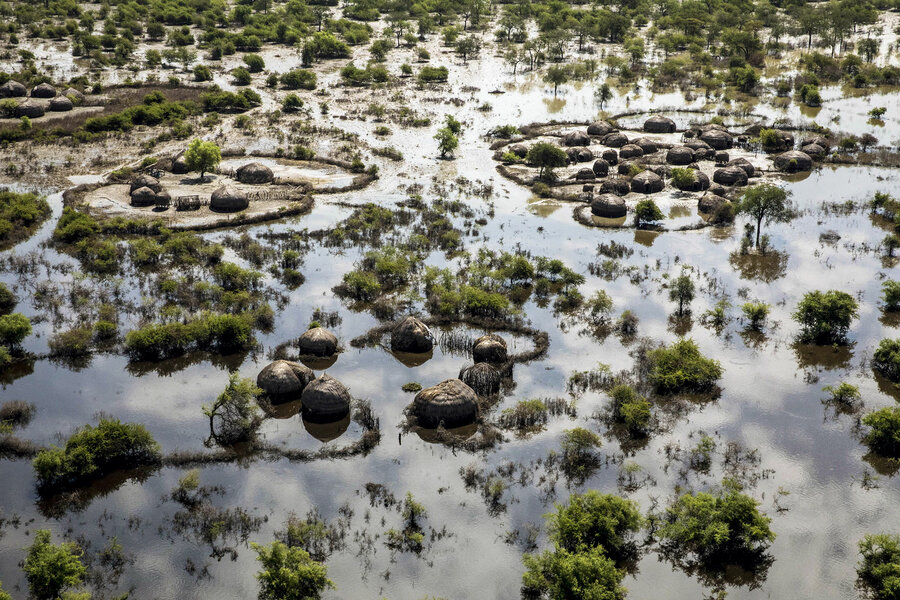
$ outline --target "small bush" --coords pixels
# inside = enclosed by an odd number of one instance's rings
[[[418,80],[423,83],[445,82],[448,80],[449,72],[447,68],[443,66],[439,67],[425,66],[420,69],[418,76]]]
[[[862,420],[863,424],[871,428],[862,439],[875,453],[893,458],[900,458],[900,407],[893,406],[880,409],[864,416]]]
[[[96,427],[86,425],[70,436],[63,448],[53,447],[41,451],[33,461],[33,465],[39,486],[43,488],[65,488],[98,478],[115,470],[159,463],[161,457],[158,445],[150,434],[142,425],[131,423],[121,423],[117,420],[103,418]]]
[[[824,344],[841,344],[845,343],[850,324],[858,315],[858,304],[854,298],[845,292],[832,290],[826,292],[816,291],[805,294],[792,316],[801,326],[800,341],[809,343]]]
[[[614,420],[625,425],[630,433],[644,436],[648,430],[651,416],[650,403],[636,392],[630,385],[618,385],[609,392],[612,399],[612,411]]]
[[[858,580],[860,587],[867,591],[874,600],[898,600],[900,596],[900,536],[889,534],[868,534],[858,544],[861,561],[857,567]]]
[[[704,357],[695,343],[689,339],[682,339],[668,347],[655,349],[648,354],[650,382],[658,393],[665,394],[688,392],[699,392],[709,390],[722,375],[722,367],[718,361]]]
[[[335,587],[333,582],[327,578],[327,570],[326,566],[313,560],[305,550],[297,547],[289,547],[277,540],[266,546],[251,543],[251,547],[257,554],[257,558],[263,568],[257,575],[260,585],[259,600],[318,600],[326,589]]]
[[[25,338],[30,335],[32,330],[30,321],[27,317],[20,313],[13,313],[0,316],[0,346],[13,347],[18,347]]]
[[[39,600],[52,600],[58,598],[65,590],[82,584],[87,573],[87,569],[81,560],[84,551],[74,542],[67,542],[57,545],[51,543],[51,534],[49,530],[42,529],[35,532],[34,540],[27,553],[23,566],[32,596]]]
[[[635,226],[640,227],[664,219],[664,215],[652,199],[647,198],[638,202],[635,207]]]

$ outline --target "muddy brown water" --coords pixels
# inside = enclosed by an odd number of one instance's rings
[[[361,252],[313,247],[301,269],[307,279],[277,316],[273,333],[257,335],[262,351],[212,361],[202,355],[151,368],[130,365],[124,357],[100,353],[79,371],[42,359],[4,385],[0,398],[34,402],[37,416],[18,435],[44,445],[102,413],[145,424],[166,451],[201,450],[209,430],[201,408],[224,388],[230,367],[251,378],[268,362],[264,353],[304,331],[315,307],[340,311],[343,321],[333,329],[346,348],[327,372],[347,385],[354,396],[370,400],[381,425],[382,441],[368,456],[308,463],[254,460],[202,467],[200,483],[226,489],[211,501],[219,507],[244,507],[251,515],[268,519],[247,540],[267,543],[292,512],[302,517],[314,507],[329,521],[347,504],[353,512],[345,546],[325,562],[338,588],[324,597],[417,600],[423,597],[506,599],[519,595],[522,547],[505,543],[506,532],[544,523],[541,516],[574,491],[592,489],[629,495],[646,511],[656,499],[665,504],[680,483],[677,464],[666,468],[665,446],[692,447],[700,430],[715,435],[720,448],[730,441],[760,452],[759,470],[774,471],[748,490],[772,519],[774,561],[762,579],[726,586],[730,598],[852,598],[858,540],[866,533],[897,530],[900,500],[896,477],[882,474],[875,489],[863,489],[866,451],[853,432],[853,417],[834,418],[821,403],[823,386],[846,380],[860,387],[867,409],[892,405],[891,388],[875,380],[867,361],[881,337],[900,335],[895,324],[879,319],[880,280],[896,276],[896,268],[884,264],[878,252],[860,249],[878,244],[886,232],[862,209],[843,215],[822,210],[824,203],[868,200],[874,192],[898,189],[898,171],[857,167],[826,168],[784,181],[802,214],[794,222],[767,226],[777,257],[760,265],[732,259],[743,226],[661,234],[584,227],[572,220],[571,204],[534,200],[528,191],[497,175],[482,133],[494,125],[552,119],[590,120],[599,112],[589,86],[575,86],[555,100],[534,80],[495,99],[484,85],[459,111],[450,105],[435,107],[435,123],[450,111],[472,124],[463,134],[456,161],[436,161],[431,129],[395,130],[385,142],[403,150],[405,164],[382,163],[382,178],[364,191],[319,199],[312,215],[247,228],[250,233],[330,227],[350,213],[329,200],[391,204],[406,198],[397,184],[422,183],[428,200],[434,173],[446,181],[460,176],[494,185],[490,200],[497,212],[477,238],[466,238],[467,248],[521,249],[561,259],[586,276],[585,295],[602,288],[613,297],[616,315],[627,308],[639,317],[639,335],[667,342],[676,338],[668,318],[674,308],[660,288],[661,275],[675,276],[687,264],[704,273],[687,333],[725,368],[718,400],[697,406],[627,457],[656,482],[629,493],[617,489],[617,466],[603,466],[582,485],[569,488],[561,478],[550,496],[537,485],[511,486],[502,496],[503,510],[490,510],[479,491],[466,490],[459,470],[473,464],[489,472],[510,462],[528,464],[558,449],[563,430],[579,425],[604,433],[604,456],[617,456],[621,446],[591,415],[607,403],[602,393],[587,392],[576,399],[577,418],[553,417],[543,430],[521,439],[508,433],[506,442],[483,454],[451,449],[402,432],[403,411],[414,395],[400,390],[407,381],[430,385],[455,375],[471,359],[436,349],[431,360],[411,367],[381,348],[352,349],[347,342],[377,324],[373,316],[348,310],[331,291]],[[36,528],[84,536],[99,548],[113,535],[134,558],[116,589],[139,598],[248,598],[257,594],[255,555],[245,543],[232,541],[237,559],[212,557],[210,545],[174,530],[175,503],[163,500],[186,470],[166,468],[98,483],[80,507],[54,514],[38,502],[28,460],[0,461],[2,515],[22,515],[22,526],[6,526],[0,544],[0,581],[18,597],[27,586],[18,566]],[[631,368],[630,348],[612,334],[601,342],[583,334],[566,318],[528,301],[522,310],[535,327],[550,332],[550,349],[545,358],[514,368],[515,387],[496,410],[528,398],[566,396],[566,381],[573,372],[607,364],[615,370]],[[797,327],[789,317],[802,293],[817,289],[841,289],[860,297],[860,317],[852,325],[848,350],[795,347]],[[366,482],[382,483],[399,499],[409,492],[427,508],[426,526],[445,533],[420,556],[392,552],[384,543],[387,529],[401,527],[398,512],[371,506],[362,489]],[[649,547],[625,583],[631,598],[699,597],[710,590],[697,578],[674,568]],[[700,315],[719,299],[705,285],[713,279],[736,306],[748,298],[770,303],[772,311],[764,337],[743,335],[737,307],[721,336],[700,324]],[[634,285],[625,274],[609,282],[587,274],[599,243],[613,241],[635,250],[621,265],[650,269],[649,278]],[[262,432],[268,443],[299,449],[318,449],[322,444],[295,414],[265,422]],[[73,261],[42,247],[62,209],[59,193],[50,196],[55,216],[33,238],[10,252],[42,251],[52,261]],[[686,485],[702,490],[722,478],[722,460],[718,454],[708,475],[689,474]],[[51,327],[42,322],[25,344],[30,351],[45,353]],[[472,66],[472,77],[490,81],[500,72],[499,59]],[[641,96],[640,103],[679,106],[678,95]],[[353,423],[329,445],[348,444],[360,437],[360,427]],[[374,122],[340,121],[349,130],[369,135]],[[619,99],[606,108],[612,113],[626,110],[638,102]],[[836,230],[842,238],[832,245],[819,240],[820,233]],[[868,130],[853,98],[853,127]],[[39,316],[26,299],[18,308],[31,317]],[[475,112],[482,100],[492,101],[492,113]],[[482,200],[463,196],[473,207],[487,208]],[[678,208],[676,221],[697,219]],[[443,255],[433,254],[429,263],[444,264]],[[527,340],[515,341],[515,351],[528,348]]]

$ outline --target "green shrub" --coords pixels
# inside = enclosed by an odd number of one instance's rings
[[[68,243],[73,243],[88,237],[95,236],[99,231],[99,225],[93,218],[70,207],[64,207],[62,215],[54,231],[54,238],[60,241]]]
[[[649,364],[649,379],[657,393],[666,394],[689,392],[697,392],[709,390],[722,375],[722,367],[718,361],[704,357],[695,343],[689,339],[682,339],[666,348],[660,348],[650,351],[647,356]]]
[[[42,488],[55,491],[92,480],[119,469],[131,468],[158,463],[161,458],[158,444],[142,425],[131,423],[121,423],[115,419],[101,418],[97,427],[87,425],[79,429],[69,437],[63,448],[53,447],[40,451],[33,462],[38,485]]]
[[[66,331],[55,333],[48,342],[51,355],[59,357],[75,357],[84,356],[90,354],[93,335],[91,328],[81,327],[77,327]]]
[[[851,323],[858,315],[858,304],[852,296],[844,292],[832,290],[826,292],[818,291],[810,292],[804,295],[792,316],[801,326],[800,341],[809,343],[822,344],[842,344],[846,342],[846,337]]]
[[[680,190],[688,190],[693,187],[696,180],[693,170],[689,168],[675,167],[672,170],[672,175],[671,184]]]
[[[193,72],[194,77],[195,81],[200,82],[211,81],[213,77],[210,69],[207,65],[199,64],[194,67]]]
[[[210,429],[218,443],[229,445],[241,442],[252,441],[263,419],[257,400],[262,392],[250,378],[240,378],[237,372],[231,372],[229,382],[225,389],[210,406],[203,406],[203,411],[210,421]]]
[[[696,556],[702,562],[724,563],[763,551],[774,541],[775,535],[770,528],[771,519],[759,512],[757,501],[743,493],[735,483],[726,481],[722,488],[710,493],[704,492],[684,494],[667,509],[663,517],[663,523],[658,532],[659,537],[664,543],[679,552]]]
[[[614,387],[609,393],[612,401],[612,411],[614,420],[625,425],[632,434],[644,435],[648,431],[651,416],[650,403],[638,394],[631,386],[625,384]]]
[[[418,76],[418,80],[423,83],[444,82],[448,81],[449,72],[447,67],[441,66],[439,67],[425,66],[420,69]]]
[[[373,301],[381,292],[381,285],[373,273],[365,271],[351,271],[343,275],[343,286],[346,291],[346,295],[354,299],[366,301]]]
[[[871,428],[862,439],[875,453],[893,458],[900,458],[900,407],[893,406],[880,409],[864,416],[862,420],[863,424]]]
[[[291,93],[286,96],[283,101],[282,105],[285,111],[291,112],[301,110],[304,104],[301,98],[297,94]]]
[[[249,346],[253,339],[249,321],[251,314],[242,315],[223,314],[225,315],[205,314],[186,324],[179,323],[153,324],[128,332],[125,338],[125,351],[132,360],[159,360],[182,355],[191,350],[211,350],[224,353],[240,350]]]
[[[891,534],[868,534],[858,544],[861,561],[857,566],[858,581],[861,588],[867,591],[873,600],[900,600],[900,536]]]
[[[635,227],[641,227],[650,223],[664,219],[664,215],[652,199],[646,198],[638,202],[635,207]]]
[[[631,555],[634,549],[634,543],[631,537],[639,531],[643,523],[643,519],[636,502],[608,494],[602,494],[594,490],[590,490],[583,494],[572,494],[567,505],[556,505],[556,512],[546,516],[550,538],[556,547],[572,552],[581,552],[596,547],[603,549],[605,555],[615,560],[621,560]]]
[[[312,90],[316,88],[317,82],[317,77],[315,73],[311,71],[303,69],[295,69],[284,73],[281,77],[281,84],[288,89],[299,89]]]
[[[568,158],[563,150],[554,144],[547,142],[537,142],[529,148],[525,159],[528,164],[539,168],[539,178],[544,179],[552,180],[552,169],[564,166],[568,163]]]
[[[24,238],[26,234],[30,234],[34,229],[50,215],[50,208],[46,201],[43,197],[30,193],[19,193],[3,190],[0,194],[0,245]]]
[[[900,339],[890,339],[886,338],[881,340],[874,354],[872,362],[873,368],[887,379],[894,382],[900,382]]]
[[[264,59],[258,54],[247,54],[243,56],[243,61],[250,73],[257,73],[262,72],[265,67]]]
[[[0,316],[0,346],[13,347],[18,347],[21,343],[32,331],[30,320],[24,315],[20,313],[13,313]]]
[[[82,584],[87,573],[87,569],[81,560],[84,551],[74,542],[67,542],[57,545],[51,542],[50,530],[42,529],[35,532],[34,540],[27,553],[23,566],[29,585],[31,596],[39,600],[52,600],[58,598],[65,590]]]
[[[257,575],[260,585],[259,600],[318,600],[326,589],[335,587],[333,582],[327,578],[327,569],[324,565],[313,560],[305,550],[297,547],[289,547],[281,542],[275,541],[265,547],[251,542],[251,547],[256,551],[258,560],[263,568]]]
[[[884,311],[892,312],[900,310],[900,281],[891,280],[887,280],[882,283],[882,299],[884,303]]]
[[[748,322],[747,328],[758,331],[761,330],[769,313],[770,309],[769,305],[761,302],[747,302],[742,305],[741,309]]]
[[[615,563],[605,555],[602,548],[596,547],[575,553],[562,549],[553,552],[547,551],[539,555],[524,555],[523,560],[526,569],[522,582],[523,593],[524,597],[545,598],[552,600],[624,600],[626,591],[620,584],[625,573],[616,568]]]

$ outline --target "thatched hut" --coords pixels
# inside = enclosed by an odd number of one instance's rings
[[[620,132],[612,132],[602,138],[601,143],[606,146],[613,148],[620,148],[629,143],[628,137],[624,134]]]
[[[462,368],[459,373],[459,379],[473,390],[480,396],[489,396],[499,392],[501,381],[501,374],[493,365],[483,362],[478,362],[473,365]]]
[[[627,207],[623,198],[609,193],[599,194],[592,202],[590,206],[592,214],[599,217],[608,218],[619,218],[625,216],[627,212]]]
[[[651,133],[674,133],[676,130],[676,124],[672,119],[658,115],[654,115],[645,120],[643,127],[643,131]]]
[[[568,133],[563,136],[563,144],[568,147],[579,146],[588,146],[591,142],[590,137],[585,131],[574,131]]]
[[[43,106],[29,101],[26,101],[16,107],[14,115],[19,118],[23,117],[36,118],[44,116],[45,112]]]
[[[756,171],[754,166],[745,158],[741,157],[728,161],[726,166],[735,166],[740,168],[744,170],[748,178],[756,176]]]
[[[337,352],[338,344],[338,339],[334,334],[322,327],[314,327],[309,329],[300,336],[297,341],[297,346],[302,354],[324,357],[333,355]]]
[[[610,165],[616,165],[618,161],[618,154],[616,150],[610,149],[606,149],[601,154],[601,158],[606,161]]]
[[[518,157],[523,159],[527,156],[528,148],[523,144],[514,144],[508,147],[508,151],[514,155]]]
[[[55,88],[47,82],[36,85],[31,92],[31,96],[35,98],[52,98],[56,96],[57,92]]]
[[[21,83],[14,80],[10,80],[0,86],[0,98],[25,97],[27,94],[27,88]]]
[[[475,362],[502,363],[507,360],[507,346],[506,342],[501,336],[492,333],[481,336],[474,341],[473,346],[473,357]]]
[[[774,167],[780,171],[792,173],[795,172],[810,171],[813,166],[812,158],[807,154],[801,151],[788,151],[776,156],[774,160]]]
[[[701,160],[715,160],[717,150],[709,144],[699,139],[687,140],[684,145],[692,150],[694,155],[694,160],[698,161]]]
[[[607,193],[614,194],[618,196],[626,196],[630,191],[630,185],[627,179],[617,177],[606,179],[601,183],[599,193]]]
[[[59,96],[50,100],[49,105],[49,110],[53,112],[64,112],[71,111],[74,106],[72,101],[68,98],[64,96]]]
[[[692,149],[686,146],[676,146],[667,150],[666,161],[669,164],[679,166],[685,166],[691,164],[694,160],[694,153]]]
[[[306,385],[301,395],[303,418],[315,422],[331,422],[340,419],[348,414],[350,410],[351,398],[349,392],[343,384],[327,374],[323,374]]]
[[[252,162],[243,165],[236,170],[236,177],[239,182],[246,184],[262,184],[271,183],[274,179],[274,174],[271,168],[259,162]]]
[[[589,124],[587,130],[588,135],[593,136],[598,136],[602,137],[614,131],[615,129],[611,124],[605,121],[600,121]]]
[[[665,185],[661,177],[652,171],[643,171],[633,177],[631,181],[631,189],[633,192],[647,194],[656,193],[662,191]]]
[[[130,197],[130,202],[132,206],[141,207],[151,206],[155,204],[156,200],[156,192],[148,187],[140,187],[131,192]]]
[[[619,156],[623,159],[638,158],[642,157],[644,153],[641,147],[635,144],[630,144],[630,143],[621,147],[619,151]]]
[[[473,422],[477,418],[478,410],[477,394],[473,389],[458,379],[448,379],[434,386],[421,390],[415,397],[410,411],[421,427],[434,428],[442,425],[447,428],[465,425]]]
[[[748,182],[748,178],[745,170],[738,166],[728,166],[715,171],[713,175],[713,180],[717,183],[726,186],[746,186]]]
[[[391,348],[393,351],[413,353],[425,353],[431,351],[434,345],[434,337],[427,325],[417,318],[413,316],[407,316],[394,327],[391,334]]]
[[[598,158],[593,164],[591,169],[593,172],[594,176],[598,178],[605,177],[608,175],[610,166],[608,162],[602,158]]]
[[[68,87],[61,95],[69,99],[75,104],[80,104],[84,103],[85,99],[85,95],[80,91],[72,87]]]
[[[211,196],[209,206],[211,211],[222,212],[234,212],[246,209],[249,205],[249,199],[246,193],[232,186],[224,185],[214,191]]]
[[[147,174],[141,174],[132,180],[130,184],[130,193],[132,193],[136,190],[142,188],[148,188],[155,192],[159,192],[163,189],[158,179]]]
[[[309,383],[316,378],[312,370],[299,363],[285,360],[276,360],[262,369],[257,377],[257,386],[263,390],[273,401],[282,402],[298,398]]]
[[[733,147],[733,138],[728,132],[718,129],[711,129],[701,133],[699,137],[700,140],[708,144],[715,150],[726,150]]]
[[[641,148],[644,155],[656,153],[659,148],[657,142],[651,138],[647,137],[640,137],[631,141],[631,143]]]

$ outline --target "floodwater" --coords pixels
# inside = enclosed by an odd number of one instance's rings
[[[478,490],[466,490],[460,470],[472,464],[488,473],[511,462],[528,466],[558,449],[563,430],[580,425],[604,434],[604,456],[620,457],[620,443],[592,415],[607,403],[604,394],[589,391],[576,397],[577,418],[553,417],[543,431],[521,438],[509,433],[498,447],[478,454],[449,448],[403,431],[403,410],[414,397],[400,388],[409,381],[428,386],[456,375],[472,359],[437,348],[426,363],[410,367],[382,348],[353,349],[348,341],[378,324],[374,316],[349,310],[331,290],[365,249],[312,248],[304,257],[305,284],[292,291],[267,278],[267,283],[289,297],[270,334],[257,334],[262,350],[213,361],[203,355],[144,369],[117,355],[98,354],[78,370],[44,359],[5,383],[0,398],[33,401],[37,415],[18,435],[43,445],[102,414],[145,424],[166,452],[202,450],[210,429],[201,408],[225,388],[229,368],[251,378],[268,362],[265,353],[305,331],[315,307],[339,312],[343,321],[333,329],[345,348],[328,373],[345,383],[355,397],[370,400],[381,425],[381,442],[368,456],[310,462],[248,460],[202,467],[200,484],[225,488],[211,500],[219,507],[240,507],[265,520],[245,541],[228,539],[238,555],[215,558],[212,547],[190,532],[177,532],[172,520],[180,506],[164,499],[186,471],[172,467],[98,486],[86,505],[57,514],[38,505],[29,461],[5,459],[1,464],[3,517],[22,516],[20,527],[5,526],[0,544],[0,581],[17,596],[26,588],[18,564],[35,528],[84,536],[98,549],[114,536],[134,559],[115,589],[143,599],[246,598],[255,596],[257,563],[246,541],[269,542],[291,513],[301,516],[314,509],[331,522],[345,505],[352,512],[345,544],[325,561],[337,588],[324,597],[417,600],[425,597],[502,599],[516,597],[521,580],[521,545],[505,543],[508,532],[542,524],[542,515],[573,492],[592,489],[634,497],[644,511],[673,497],[677,485],[703,490],[723,477],[722,451],[730,441],[759,452],[759,480],[746,491],[760,501],[777,535],[769,569],[752,582],[731,580],[726,589],[732,598],[844,598],[854,595],[856,543],[864,534],[891,531],[900,518],[900,489],[888,470],[872,486],[862,486],[865,471],[872,472],[850,416],[835,417],[821,402],[823,386],[846,380],[860,387],[867,410],[894,404],[890,388],[875,380],[867,360],[881,338],[899,334],[879,317],[880,284],[897,270],[876,248],[885,233],[864,207],[839,212],[832,205],[869,200],[875,192],[898,189],[898,170],[831,166],[783,182],[800,212],[793,222],[766,226],[774,253],[762,261],[735,256],[743,226],[660,233],[583,227],[572,219],[571,204],[541,200],[497,174],[483,134],[494,125],[555,119],[588,121],[599,113],[588,84],[556,98],[530,76],[519,76],[502,98],[489,97],[487,87],[466,97],[465,105],[431,104],[433,124],[452,112],[467,125],[455,161],[436,161],[432,129],[395,130],[385,142],[404,151],[404,164],[381,163],[381,178],[364,191],[319,197],[311,215],[244,229],[251,234],[331,227],[351,212],[334,201],[391,205],[407,197],[399,185],[420,184],[426,201],[439,196],[433,178],[446,182],[460,177],[494,186],[487,201],[459,191],[445,193],[495,217],[464,243],[472,253],[482,246],[560,258],[588,279],[580,289],[586,297],[603,288],[613,297],[616,315],[627,308],[639,317],[639,335],[667,342],[677,338],[663,279],[691,266],[699,289],[690,320],[679,328],[725,368],[718,400],[694,405],[624,460],[638,464],[650,483],[630,492],[617,487],[618,459],[609,461],[581,485],[511,483],[497,506],[488,506]],[[570,318],[527,301],[522,314],[550,336],[547,356],[514,369],[515,388],[500,401],[497,412],[522,399],[565,396],[570,374],[606,363],[615,371],[631,368],[630,347],[613,334],[601,341],[584,334]],[[797,327],[790,315],[803,293],[819,289],[840,289],[859,297],[861,316],[852,325],[848,350],[796,347]],[[387,529],[401,527],[398,511],[371,506],[362,486],[369,482],[385,485],[399,500],[408,492],[427,508],[426,530],[447,533],[430,538],[422,555],[392,552],[385,544]],[[695,598],[710,592],[701,579],[673,568],[650,545],[625,583],[631,597]],[[261,429],[267,443],[316,450],[322,437],[340,436],[327,443],[337,447],[357,440],[361,429],[351,422],[346,431],[309,433],[300,416],[287,409]],[[734,306],[754,298],[773,307],[764,337],[744,334],[737,307],[721,334],[702,325],[699,317],[725,294]],[[701,430],[715,437],[719,449],[709,474],[690,472],[682,481],[678,462],[667,466],[666,446],[693,447]],[[626,273],[609,282],[588,273],[588,264],[598,261],[597,244],[614,242],[635,250],[618,264],[642,275],[633,281]],[[52,262],[73,260],[44,246],[61,211],[61,196],[50,195],[55,215],[34,237],[9,252],[40,251]],[[43,321],[24,345],[35,353],[45,353],[51,325]],[[374,122],[337,121],[337,108],[327,119],[370,140]],[[501,72],[498,58],[473,65],[473,80]],[[19,286],[21,312],[38,318],[27,288]],[[618,97],[606,110],[615,113],[635,107]],[[677,98],[646,98],[645,104],[678,106]],[[820,241],[820,234],[833,230],[841,236],[835,243]],[[673,208],[674,220],[695,218]],[[494,107],[489,113],[476,110],[486,100]],[[527,347],[527,340],[516,340],[513,352]],[[445,263],[437,252],[427,262]]]

